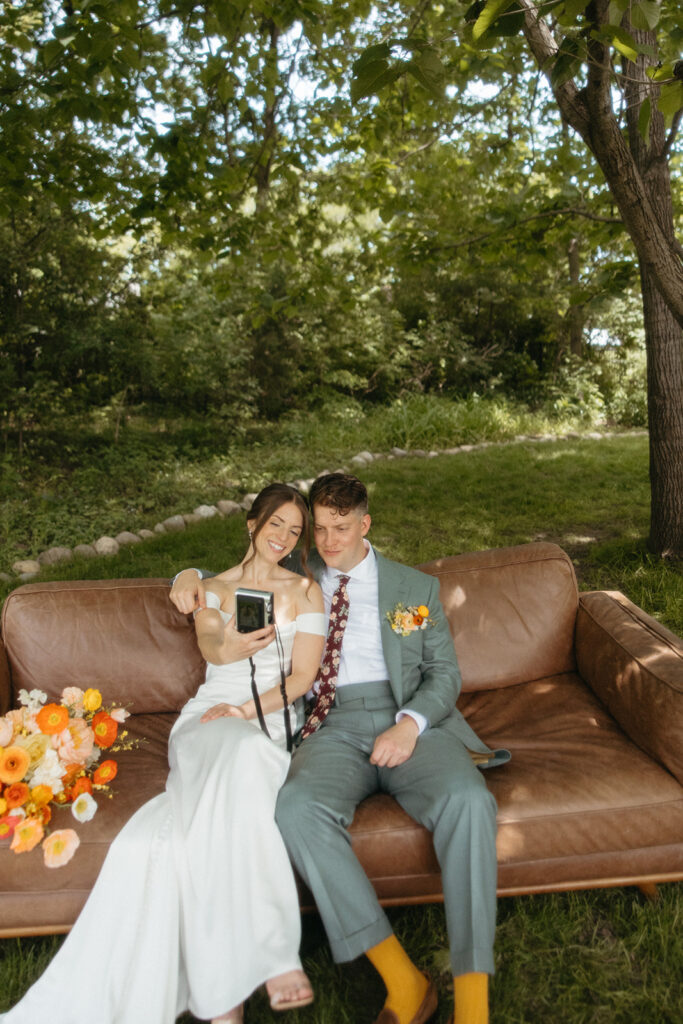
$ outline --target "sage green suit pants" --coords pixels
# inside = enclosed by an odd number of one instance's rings
[[[409,761],[394,768],[376,767],[368,760],[377,736],[395,723],[396,705],[388,683],[358,683],[340,689],[324,725],[295,751],[288,778],[279,795],[275,816],[293,863],[315,897],[336,962],[352,960],[393,933],[372,886],[352,850],[348,830],[358,804],[375,791],[391,794],[408,814],[431,831],[441,870],[453,974],[458,975],[472,971],[492,973],[496,902],[496,804],[462,742],[449,727],[448,720],[423,732]]]

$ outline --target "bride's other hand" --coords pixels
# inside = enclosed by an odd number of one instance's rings
[[[170,593],[170,599],[182,614],[189,614],[198,609],[206,609],[206,595],[204,582],[200,579],[196,570],[192,569],[186,569],[179,573],[172,586]]]
[[[236,717],[246,719],[246,714],[242,707],[224,703],[220,703],[207,710],[200,719],[201,723],[222,717]]]

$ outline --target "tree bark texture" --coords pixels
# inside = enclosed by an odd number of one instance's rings
[[[649,266],[641,261],[640,268],[647,350],[648,409],[650,452],[651,512],[649,546],[662,557],[683,558],[683,331],[663,298]],[[646,74],[646,58],[641,57],[637,63],[625,62],[625,86],[629,147],[647,192],[660,231],[673,247],[675,241],[674,218],[670,174],[665,152],[666,134],[664,119],[656,108],[656,88]],[[653,111],[648,142],[642,138],[638,125],[640,108],[646,98],[650,98]],[[631,29],[638,41],[656,47],[655,34]]]

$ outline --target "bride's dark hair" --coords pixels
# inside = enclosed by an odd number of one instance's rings
[[[302,514],[301,551],[301,566],[306,577],[310,582],[314,579],[308,567],[307,560],[311,543],[310,515],[306,499],[297,489],[287,484],[275,482],[268,485],[258,494],[247,514],[247,521],[251,528],[250,536],[253,543],[260,532],[273,514],[283,505],[293,502]],[[284,559],[278,564],[283,564]],[[247,561],[251,561],[252,555]]]

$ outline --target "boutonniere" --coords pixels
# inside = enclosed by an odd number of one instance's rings
[[[393,631],[399,635],[405,637],[416,630],[424,630],[429,626],[433,626],[435,621],[433,616],[430,616],[429,608],[425,605],[415,606],[406,606],[400,602],[391,610],[385,613]]]

